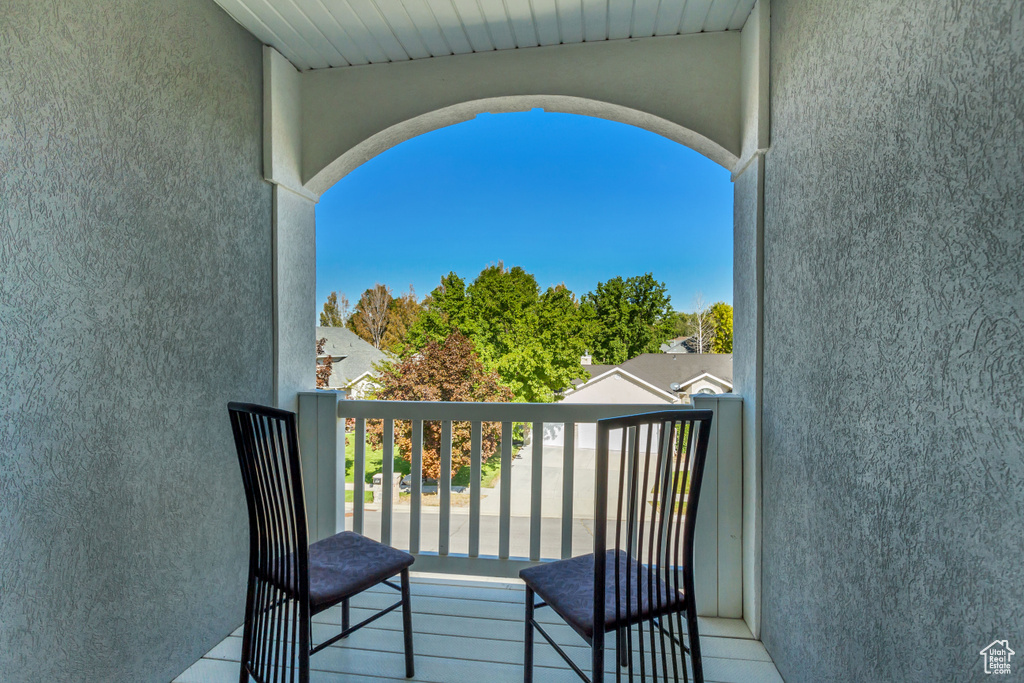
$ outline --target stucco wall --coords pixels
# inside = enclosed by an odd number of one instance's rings
[[[766,157],[763,440],[764,511],[762,638],[787,682],[984,680],[979,650],[998,637],[1020,652],[1024,641],[1024,299],[1022,292],[1024,93],[1019,86],[1024,45],[1024,5],[1013,0],[962,3],[904,2],[823,3],[816,0],[772,0],[771,150]]]
[[[0,678],[4,681],[168,681],[241,622],[246,562],[246,510],[224,404],[230,399],[272,401],[271,190],[261,179],[261,46],[212,3],[199,0],[68,2],[13,0],[0,8],[0,291]]]

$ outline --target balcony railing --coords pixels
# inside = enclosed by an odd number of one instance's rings
[[[581,481],[580,458],[589,454],[595,421],[604,418],[666,409],[666,404],[585,404],[463,403],[342,400],[336,392],[300,393],[299,426],[311,539],[322,538],[347,528],[415,554],[417,571],[512,577],[522,568],[538,562],[590,552],[585,525],[595,512],[575,502],[593,481]],[[742,617],[742,540],[741,397],[728,395],[696,396],[691,407],[714,410],[715,416],[696,528],[694,569],[699,613],[703,616]],[[468,523],[455,537],[460,551],[453,548],[452,423],[470,423],[469,512],[457,511],[461,522],[468,513]],[[425,513],[422,467],[424,423],[440,422],[441,433],[436,512]],[[366,506],[367,420],[383,420],[382,486],[372,511]],[[393,487],[395,446],[394,426],[404,420],[411,429],[409,505],[398,505]],[[484,461],[483,424],[501,424],[498,483],[485,507],[481,475]],[[530,440],[521,447],[530,464],[529,479],[513,476],[517,447],[513,437],[515,424],[529,424]],[[345,503],[345,438],[354,439],[354,479],[352,502]],[[561,485],[545,487],[545,460],[555,456],[554,471],[560,467]],[[512,541],[526,535],[525,547],[517,547]],[[346,433],[347,420],[354,420],[354,429]],[[436,513],[436,545],[433,532]]]

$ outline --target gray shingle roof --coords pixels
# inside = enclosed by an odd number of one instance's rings
[[[659,353],[651,353],[638,356],[629,360],[618,366],[623,370],[667,392],[671,392],[670,384],[686,382],[704,373],[708,373],[732,384],[732,354]]]
[[[660,350],[664,353],[697,353],[697,344],[696,337],[681,337],[670,340],[660,346]]]
[[[346,328],[316,326],[316,339],[327,338],[324,348],[324,355],[328,355],[335,359],[329,384],[331,388],[343,387],[366,372],[372,370],[375,363],[388,358],[387,354],[379,350]]]
[[[583,368],[591,375],[585,380],[575,379],[571,381],[573,387],[577,387],[593,378],[605,373],[610,369],[616,367],[615,365],[608,365],[592,364],[590,365],[583,365]]]

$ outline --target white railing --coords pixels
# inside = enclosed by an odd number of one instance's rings
[[[336,392],[308,392],[299,396],[299,427],[311,540],[316,540],[346,529],[377,537],[381,542],[406,549],[417,557],[415,567],[420,571],[515,577],[521,568],[543,561],[591,551],[573,545],[574,524],[593,515],[593,510],[574,510],[579,430],[582,441],[598,419],[681,407],[662,404],[583,404],[463,403],[342,400]],[[729,396],[694,396],[695,406],[716,411],[697,520],[694,569],[700,614],[711,616],[742,616],[742,546],[741,397]],[[452,422],[471,423],[467,552],[453,552],[452,543]],[[501,423],[498,489],[490,494],[499,496],[496,554],[481,554],[483,423]],[[436,552],[424,529],[422,465],[424,422],[441,422]],[[394,422],[407,420],[411,428],[409,512],[401,506],[402,524],[408,523],[408,538],[394,534],[397,501],[391,484],[394,476]],[[379,504],[379,533],[367,528],[366,483],[366,420],[382,420],[382,480]],[[531,455],[529,486],[513,491],[513,426],[519,422],[531,425],[532,442],[525,446]],[[544,498],[545,424],[549,433],[561,431],[561,501],[555,501],[551,486]],[[528,551],[516,555],[511,543],[513,522],[519,527],[527,521],[512,514],[512,497],[529,496]],[[345,425],[348,418],[354,418],[354,477],[352,503],[345,503]],[[545,533],[558,533],[559,543],[542,545],[544,513],[550,521],[553,507],[556,519]],[[549,448],[557,444],[557,439],[547,439]]]

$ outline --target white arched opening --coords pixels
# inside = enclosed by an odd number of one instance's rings
[[[743,397],[742,410],[742,615],[756,637],[760,629],[760,424],[764,165],[769,143],[768,110],[768,6],[758,1],[743,31],[590,43],[491,52],[340,69],[320,69],[300,73],[273,48],[265,48],[264,109],[264,177],[274,185],[273,233],[274,241],[275,392],[279,406],[295,409],[299,392],[309,390],[315,365],[313,337],[316,318],[314,205],[322,192],[364,162],[406,139],[489,112],[500,113],[540,108],[553,112],[581,114],[631,124],[688,146],[732,171],[734,186],[734,391]]]
[[[522,95],[488,98],[465,102],[422,114],[389,127],[360,142],[346,151],[305,183],[305,188],[318,197],[353,170],[374,157],[407,140],[434,130],[473,119],[477,114],[522,112],[540,108],[547,112],[578,114],[623,123],[647,130],[690,148],[728,169],[732,169],[737,160],[736,156],[716,142],[679,124],[649,113],[620,105],[573,96],[555,95]]]

